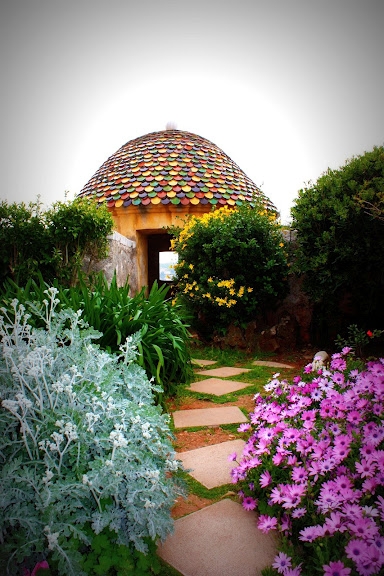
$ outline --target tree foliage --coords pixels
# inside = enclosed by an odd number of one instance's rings
[[[245,205],[235,209],[222,208],[199,217],[192,216],[182,229],[174,230],[173,248],[178,254],[179,260],[176,266],[178,293],[198,325],[198,319],[203,317],[205,325],[210,331],[224,329],[232,322],[239,324],[246,323],[261,314],[279,298],[285,295],[286,289],[287,263],[285,246],[280,227],[276,221],[275,214],[267,211],[262,205],[255,208]]]
[[[296,270],[304,274],[304,288],[321,311],[328,324],[332,324],[332,320],[340,322],[340,317],[345,317],[347,322],[355,322],[368,328],[374,328],[373,324],[383,320],[382,305],[384,282],[384,230],[382,220],[376,216],[382,213],[384,190],[384,148],[380,146],[348,161],[339,170],[329,170],[320,177],[317,182],[301,190],[295,205],[292,209],[293,225],[297,232]]]
[[[107,236],[113,229],[113,220],[106,207],[99,207],[94,201],[78,198],[71,202],[57,202],[48,210],[43,213],[40,202],[15,204],[9,204],[4,201],[0,202],[0,281],[10,278],[23,285],[30,277],[37,278],[39,271],[48,283],[57,278],[69,285],[76,283],[78,271],[82,264],[85,254],[89,255],[93,260],[106,257],[108,246]]]

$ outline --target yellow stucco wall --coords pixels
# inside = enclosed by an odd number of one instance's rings
[[[115,208],[110,209],[110,211],[115,223],[115,230],[136,243],[137,259],[137,271],[138,289],[147,285],[148,279],[148,273],[147,250],[148,250],[147,239],[148,235],[153,234],[166,232],[165,228],[173,226],[183,226],[183,221],[187,216],[192,214],[198,216],[211,211],[212,207],[211,204],[203,205],[199,203],[198,205],[189,204],[185,206],[169,204],[165,205],[161,204],[157,205],[143,206],[144,205]]]

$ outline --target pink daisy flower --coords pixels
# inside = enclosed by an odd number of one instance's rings
[[[344,356],[349,354],[352,350],[352,349],[353,348],[345,346],[347,347],[343,347],[341,353]]]
[[[346,361],[342,358],[333,358],[330,364],[330,368],[333,370],[337,370],[344,371],[346,368]]]
[[[355,467],[357,471],[363,478],[372,477],[373,477],[376,471],[376,464],[373,462],[367,459],[362,459],[361,463],[357,462],[356,461]]]
[[[327,532],[331,535],[335,534],[337,532],[343,533],[347,530],[347,526],[344,521],[342,515],[338,512],[331,512],[329,517],[325,519],[324,529],[325,527]]]
[[[293,508],[297,507],[300,503],[302,498],[306,492],[306,485],[302,484],[296,484],[294,485],[288,485],[284,487],[282,503],[282,507],[286,509]]]
[[[306,481],[308,477],[308,474],[304,467],[300,466],[293,468],[291,476],[292,476],[292,480],[295,482],[301,483]]]
[[[355,410],[348,413],[346,419],[347,417],[347,421],[353,424],[358,424],[360,423],[362,419],[362,415],[357,411]]]
[[[248,496],[243,499],[242,504],[243,508],[248,511],[253,510],[257,507],[257,503],[259,502],[250,496]]]
[[[337,562],[332,562],[331,561],[329,565],[323,565],[324,575],[325,576],[349,576],[351,572],[351,568],[345,567],[344,563],[340,561],[335,561]]]
[[[379,536],[379,531],[378,527],[373,519],[367,517],[365,518],[361,518],[354,520],[354,522],[348,524],[348,526],[350,533],[358,537],[366,539],[370,539],[374,537]]]
[[[345,552],[348,558],[356,562],[362,560],[366,547],[366,543],[359,539],[351,539],[348,543],[345,548]]]
[[[295,509],[294,509],[291,514],[291,517],[294,518],[299,518],[305,515],[307,511],[305,507],[300,507]]]
[[[261,487],[264,488],[269,485],[272,481],[272,477],[269,471],[264,471],[260,476],[259,482]]]
[[[243,423],[237,428],[238,432],[245,432],[251,429],[251,425],[248,423]]]
[[[374,445],[372,444],[366,443],[368,444],[364,444],[360,449],[360,454],[364,457],[368,457],[373,455],[376,453],[376,449]]]
[[[384,411],[384,405],[381,403],[375,403],[372,408],[373,413],[378,416],[380,416]]]
[[[301,574],[301,569],[300,565],[293,568],[289,568],[285,570],[284,575],[285,576],[300,576]]]
[[[273,464],[276,464],[274,465],[279,466],[284,459],[284,458],[283,454],[279,453],[275,453],[272,458]]]
[[[270,500],[271,500],[273,504],[278,504],[282,503],[283,499],[280,487],[276,487],[272,489],[270,496]]]
[[[264,533],[268,533],[268,532],[277,528],[277,518],[275,517],[271,517],[267,515],[260,515],[257,525],[260,530]]]
[[[369,492],[373,494],[375,491],[378,484],[377,480],[374,478],[368,478],[365,480],[364,481],[362,486],[363,492]]]
[[[276,557],[275,555],[274,561],[272,565],[272,567],[276,569],[279,574],[284,574],[286,573],[286,569],[291,567],[292,564],[291,559],[289,556],[282,552],[280,552]]]
[[[312,542],[318,538],[324,535],[324,531],[323,527],[319,525],[314,525],[316,526],[310,526],[306,527],[300,531],[300,535],[299,538],[301,541],[308,542]]]
[[[365,574],[374,575],[381,573],[380,569],[384,563],[384,559],[382,556],[381,552],[375,545],[371,544],[367,544],[362,560],[357,562],[357,568],[360,573],[365,576]]]

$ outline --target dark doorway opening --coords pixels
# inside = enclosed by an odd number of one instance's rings
[[[156,279],[159,286],[164,284],[168,285],[172,285],[172,281],[165,281],[160,279],[160,258],[159,256],[160,252],[165,252],[170,250],[171,242],[171,236],[165,232],[160,234],[152,234],[147,236],[148,256],[148,286],[150,290]]]

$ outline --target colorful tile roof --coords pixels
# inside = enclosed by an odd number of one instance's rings
[[[148,134],[130,141],[123,146],[102,165],[81,191],[79,195],[94,198],[100,203],[106,203],[109,208],[128,207],[132,205],[189,205],[226,205],[233,206],[240,205],[246,201],[251,203],[255,196],[259,197],[267,208],[276,211],[275,207],[235,163],[220,149],[214,144],[206,139],[191,133],[173,129]]]

